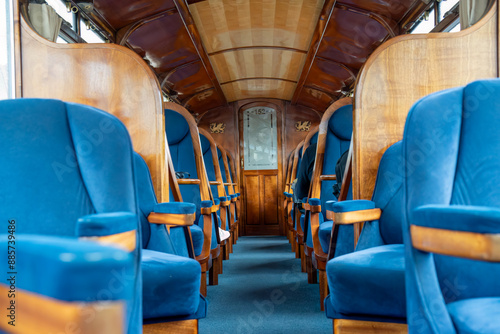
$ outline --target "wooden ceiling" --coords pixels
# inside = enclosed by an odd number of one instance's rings
[[[105,31],[113,42],[129,47],[145,59],[157,74],[163,90],[193,113],[202,113],[225,105],[229,102],[252,98],[275,98],[289,101],[322,112],[332,103],[353,88],[358,72],[371,53],[387,39],[405,32],[425,9],[426,4],[420,0],[204,0],[93,0],[93,6],[88,6],[90,0],[73,0],[75,4],[79,5],[92,22]]]

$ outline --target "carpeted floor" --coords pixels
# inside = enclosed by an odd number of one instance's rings
[[[229,333],[233,334],[288,333],[332,333],[332,323],[320,309],[318,284],[307,284],[307,274],[300,272],[300,260],[296,259],[286,238],[282,237],[240,237],[229,260],[224,262],[224,273],[219,276],[219,286],[208,286],[208,317],[199,321],[200,334],[218,334]]]

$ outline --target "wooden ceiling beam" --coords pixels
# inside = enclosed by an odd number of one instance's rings
[[[296,104],[307,78],[315,59],[316,55],[318,51],[325,32],[333,12],[335,6],[336,0],[326,0],[324,5],[322,9],[313,35],[308,53],[299,79],[297,85],[296,89],[291,100],[292,104]]]
[[[283,78],[267,77],[247,77],[245,78],[241,78],[229,81],[223,82],[222,81],[221,86],[223,85],[232,83],[240,81],[257,80],[267,80],[280,81],[284,81],[296,84],[298,82],[293,80]]]
[[[264,49],[268,49],[286,51],[296,52],[298,53],[307,54],[307,50],[303,50],[299,49],[286,47],[276,46],[246,46],[244,47],[238,47],[226,49],[221,50],[210,53],[208,53],[208,56],[213,56],[218,55],[223,53],[239,51],[245,50]]]
[[[225,105],[227,105],[227,100],[223,92],[209,59],[207,52],[203,46],[201,38],[199,33],[194,23],[194,21],[189,11],[188,5],[185,0],[173,0],[181,19],[192,42],[210,79],[215,89],[220,96]]]

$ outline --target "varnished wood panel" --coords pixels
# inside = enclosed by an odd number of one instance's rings
[[[220,50],[230,49],[252,45],[256,46],[275,45],[304,50],[308,49],[316,22],[323,4],[323,0],[302,0],[291,2],[286,0],[268,1],[255,1],[245,0],[236,2],[232,0],[218,0],[214,1],[205,1],[190,5],[189,7],[204,44],[209,53]]]
[[[209,56],[215,71],[219,74],[218,78],[221,84],[231,81],[243,78],[258,77],[263,77],[278,78],[297,81],[305,59],[306,54],[297,52],[275,49],[261,49],[256,49],[238,50]]]
[[[278,207],[277,184],[277,171],[275,175],[261,175],[264,191],[262,199],[264,203],[263,204],[263,223],[266,225],[278,225]]]
[[[472,27],[457,33],[438,33],[418,35],[408,35],[396,37],[382,45],[367,61],[358,79],[354,102],[354,125],[353,142],[354,146],[353,195],[356,199],[370,199],[373,191],[378,165],[382,155],[389,146],[402,138],[406,116],[411,106],[420,98],[437,91],[466,84],[477,79],[497,77],[498,56],[497,43],[497,3],[482,20]]]
[[[163,116],[163,103],[158,81],[152,71],[141,58],[127,48],[111,44],[55,44],[44,39],[31,30],[23,19],[21,31],[22,55],[22,97],[50,98],[90,105],[115,115],[125,124],[131,137],[134,149],[144,158],[152,174],[154,188],[159,201],[168,201],[168,175],[165,166],[165,134]]]
[[[198,123],[198,126],[210,132],[210,124],[214,123],[218,124],[223,123],[225,127],[223,133],[211,133],[216,143],[231,153],[233,157],[236,157],[236,162],[239,166],[238,150],[239,146],[239,132],[237,124],[237,111],[234,110],[234,105],[232,104],[227,107],[218,108],[207,112],[200,116]]]
[[[275,98],[285,100],[290,100],[296,87],[296,83],[277,79],[258,78],[256,79],[252,79],[226,83],[221,85],[221,87],[226,97],[229,102],[250,98],[257,98],[261,97],[266,98]]]
[[[320,123],[321,117],[319,113],[311,109],[297,105],[293,105],[289,103],[285,103],[286,111],[283,130],[284,134],[284,155],[288,156],[291,151],[296,148],[299,143],[306,138],[310,131],[316,127]],[[312,123],[308,131],[297,131],[295,126],[297,122],[306,122],[308,121]]]
[[[318,17],[324,0],[302,0],[291,2],[283,0],[269,1],[254,1],[246,0],[235,2],[231,0],[197,2],[189,7],[206,50],[209,54],[217,76],[227,100],[232,101],[255,97],[276,98],[290,100],[295,88],[293,84],[272,80],[260,80],[228,85],[223,84],[244,78],[254,78],[271,77],[277,79],[297,80],[302,69]]]
[[[259,225],[260,219],[260,184],[258,175],[250,175],[245,177],[245,195],[244,193],[246,212],[246,224],[251,225]]]

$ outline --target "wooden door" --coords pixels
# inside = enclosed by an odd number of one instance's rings
[[[244,229],[245,235],[278,235],[282,234],[279,211],[279,190],[281,186],[281,173],[279,167],[281,163],[281,110],[276,106],[268,103],[263,105],[253,103],[240,109],[240,131],[242,179],[243,183],[245,216]]]

